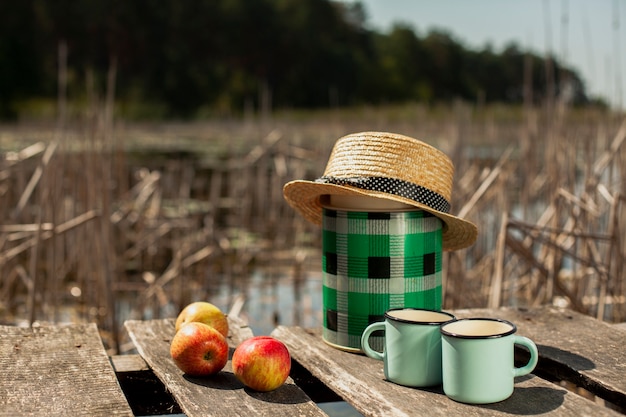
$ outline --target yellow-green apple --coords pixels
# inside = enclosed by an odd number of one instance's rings
[[[224,313],[216,306],[208,302],[200,301],[196,301],[186,306],[179,314],[176,321],[175,326],[176,332],[185,324],[192,322],[200,322],[213,327],[221,333],[224,337],[228,337],[228,320]]]
[[[198,322],[192,322],[182,326],[172,339],[170,347],[170,354],[176,365],[184,372],[189,375],[200,376],[215,374],[222,370],[226,364],[228,360],[229,349],[227,340],[221,333],[211,326]]]
[[[256,336],[243,341],[235,350],[232,357],[232,364],[233,372],[238,379],[246,386],[257,391],[265,392],[275,390],[283,384],[289,375],[291,367],[291,360],[289,352],[287,348],[281,341],[269,336]]]

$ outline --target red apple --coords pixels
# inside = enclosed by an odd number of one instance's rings
[[[216,306],[208,302],[198,301],[187,305],[178,315],[175,325],[176,331],[177,331],[185,324],[192,322],[200,322],[213,327],[221,333],[224,337],[228,337],[228,323],[227,318],[223,312]]]
[[[291,360],[289,352],[287,348],[281,341],[269,336],[256,336],[243,341],[236,349],[232,357],[232,366],[234,374],[243,384],[252,389],[263,392],[275,390],[283,384],[289,375],[291,366]]]
[[[198,322],[191,322],[181,327],[172,340],[170,347],[170,353],[173,360],[180,369],[187,374],[197,376],[201,376],[215,374],[222,370],[228,361],[228,357],[229,349],[227,340],[221,333],[211,326]]]

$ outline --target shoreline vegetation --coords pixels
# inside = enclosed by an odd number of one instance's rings
[[[399,22],[383,33],[371,27],[365,5],[360,2],[275,0],[239,1],[188,1],[162,0],[157,8],[147,0],[111,5],[107,0],[90,0],[82,3],[23,0],[18,4],[0,5],[0,61],[4,76],[0,78],[0,120],[17,120],[25,114],[40,114],[49,111],[57,96],[68,93],[88,107],[95,98],[94,91],[103,91],[107,101],[113,94],[119,104],[117,112],[127,119],[207,118],[250,112],[255,109],[348,107],[368,103],[385,104],[412,101],[434,104],[458,99],[483,103],[539,104],[557,97],[575,106],[608,107],[604,99],[590,95],[581,76],[557,56],[565,55],[566,43],[560,54],[549,53],[542,57],[512,41],[499,51],[488,45],[480,49],[469,48],[448,29],[432,29],[425,33],[422,28]],[[615,73],[620,74],[619,59],[615,63]]]
[[[235,313],[246,314],[246,304],[261,291],[250,284],[253,271],[262,271],[261,285],[272,288],[279,279],[289,279],[297,311],[289,312],[295,321],[305,322],[305,315],[316,315],[305,281],[319,278],[321,244],[318,229],[300,218],[282,199],[282,185],[292,179],[314,179],[322,174],[331,147],[341,135],[368,130],[382,130],[416,137],[439,148],[451,157],[456,167],[452,211],[478,224],[479,238],[473,247],[444,255],[444,308],[550,305],[564,306],[610,322],[626,322],[626,197],[624,193],[626,158],[626,116],[606,110],[573,108],[557,102],[545,107],[455,104],[430,107],[414,104],[252,114],[241,117],[190,121],[128,122],[113,117],[112,96],[101,108],[91,105],[76,113],[61,105],[58,119],[35,119],[0,125],[0,324],[28,324],[69,320],[97,322],[110,352],[124,352],[127,342],[119,324],[126,319],[169,317],[193,299],[216,300]],[[280,322],[277,306],[268,321]],[[121,300],[131,300],[127,309],[120,309]]]

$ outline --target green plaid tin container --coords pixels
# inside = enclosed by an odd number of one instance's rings
[[[371,212],[347,210],[324,207],[322,220],[323,320],[323,338],[325,342],[339,349],[356,352],[361,351],[360,337],[370,323],[383,320],[385,312],[392,308],[412,307],[441,310],[442,304],[442,221],[430,213],[421,210],[390,212]],[[373,349],[383,350],[383,335],[374,335],[370,340]]]

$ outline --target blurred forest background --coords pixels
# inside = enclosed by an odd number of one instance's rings
[[[172,317],[189,301],[204,299],[248,320],[255,333],[268,334],[276,324],[321,325],[321,246],[319,229],[303,220],[283,201],[282,186],[292,179],[315,179],[321,175],[334,142],[343,135],[371,129],[399,133],[425,140],[450,155],[456,168],[451,211],[478,224],[479,238],[470,249],[444,254],[444,308],[552,305],[570,308],[611,322],[626,321],[626,171],[626,120],[624,113],[608,107],[602,99],[589,96],[577,72],[550,56],[539,56],[512,44],[499,51],[469,49],[452,33],[439,30],[421,34],[401,23],[384,33],[370,29],[363,4],[318,0],[55,0],[0,1],[0,323],[31,325],[39,322],[96,321],[110,353],[132,350],[121,325],[125,319]]]
[[[398,24],[388,34],[367,29],[367,12],[361,3],[344,3],[327,0],[202,0],[70,1],[21,0],[1,2],[0,7],[0,117],[8,119],[49,114],[59,89],[59,65],[68,73],[63,87],[74,100],[84,98],[90,89],[105,90],[107,82],[114,75],[118,116],[126,118],[191,118],[236,114],[261,108],[319,108],[416,101],[425,103],[446,102],[457,99],[481,103],[521,103],[525,98],[539,104],[549,95],[562,97],[575,105],[603,103],[586,95],[585,87],[575,69],[563,67],[554,57],[539,57],[512,44],[500,52],[468,49],[452,33],[434,30],[420,37],[410,26]]]

